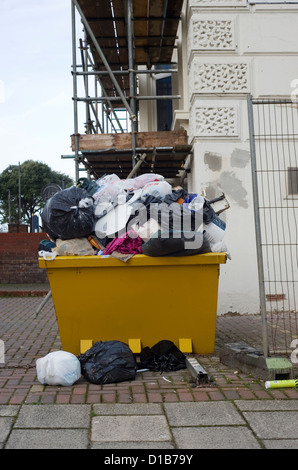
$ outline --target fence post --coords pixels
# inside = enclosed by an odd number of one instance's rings
[[[254,215],[255,226],[256,244],[257,258],[258,274],[259,286],[260,306],[262,323],[263,352],[265,357],[269,356],[268,337],[267,320],[266,303],[264,279],[264,273],[263,258],[261,238],[261,232],[259,208],[259,201],[257,175],[256,154],[255,142],[254,123],[253,108],[252,97],[249,93],[247,96],[248,119],[249,129],[250,151],[251,160],[252,182],[253,193]]]

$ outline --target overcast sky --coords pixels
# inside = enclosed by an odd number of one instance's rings
[[[74,161],[70,159],[61,159],[61,155],[72,154],[70,137],[73,132],[73,111],[71,66],[72,62],[71,13],[71,0],[0,0],[0,46],[1,50],[0,75],[0,173],[10,164],[17,164],[29,159],[46,163],[54,170],[65,173],[74,178],[75,174]]]

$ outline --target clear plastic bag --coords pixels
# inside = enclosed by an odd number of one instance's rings
[[[99,185],[99,189],[93,196],[96,205],[99,204],[106,203],[108,204],[114,202],[118,202],[119,197],[124,196],[125,201],[125,192],[123,186],[119,177],[115,174],[111,174],[101,178],[101,179],[97,180],[97,184]]]
[[[91,244],[87,238],[77,238],[73,239],[66,240],[56,239],[56,247],[52,249],[55,251],[57,255],[62,256],[86,256],[91,255],[91,256],[95,254],[94,250]]]
[[[81,376],[81,367],[80,362],[76,356],[71,353],[64,351],[53,351],[42,358],[36,359],[36,368],[38,381],[44,385],[51,385],[72,386]]]

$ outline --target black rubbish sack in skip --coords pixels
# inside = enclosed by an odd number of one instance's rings
[[[74,186],[58,192],[55,194],[47,201],[45,206],[41,215],[42,221],[43,229],[55,242],[58,238],[64,240],[69,239],[86,237],[93,231],[95,220],[94,210],[92,206],[85,207],[81,206],[80,201],[88,197],[89,197],[88,193],[84,190]]]
[[[148,368],[149,370],[165,372],[170,371],[175,371],[186,368],[185,356],[175,345],[172,341],[166,340],[162,340],[153,346],[152,348],[146,347],[142,350],[140,356],[140,360],[141,368]]]
[[[125,381],[134,380],[137,368],[136,360],[131,350],[128,345],[122,342],[113,340],[103,342],[99,341],[94,344],[91,348],[84,353],[78,356],[81,366],[82,373],[86,380],[95,384],[100,384],[113,383]]]

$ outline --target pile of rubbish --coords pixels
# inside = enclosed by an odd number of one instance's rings
[[[50,239],[42,241],[39,246],[39,255],[49,260],[59,256],[77,255],[81,256],[98,255],[103,257],[110,256],[126,261],[136,254],[144,254],[148,256],[186,256],[210,252],[225,252],[228,258],[231,257],[223,240],[227,224],[219,217],[219,211],[215,210],[214,202],[221,198],[211,201],[198,194],[188,193],[181,187],[172,187],[160,174],[149,173],[123,180],[115,174],[106,175],[96,181],[81,177],[75,186],[59,191],[47,201],[41,215],[43,229]]]
[[[37,377],[40,383],[44,385],[52,385],[71,386],[83,376],[89,382],[95,384],[106,384],[134,380],[138,372],[143,372],[147,370],[164,372],[175,371],[186,368],[186,357],[175,345],[172,341],[166,340],[162,340],[157,343],[151,348],[145,347],[141,353],[140,358],[140,363],[137,363],[135,356],[127,344],[116,340],[109,341],[98,341],[84,353],[79,355],[78,357],[71,353],[64,351],[56,351],[49,353],[45,356],[36,360],[36,365]]]
[[[85,256],[114,257],[125,262],[135,255],[143,254],[151,257],[170,256],[187,256],[211,252],[224,252],[229,259],[230,255],[223,240],[227,224],[218,215],[229,206],[224,196],[210,201],[200,195],[186,192],[181,186],[173,187],[159,174],[148,173],[132,178],[122,180],[115,174],[106,175],[96,181],[81,177],[76,185],[56,193],[46,203],[41,215],[43,228],[49,238],[40,242],[38,249],[39,255],[48,260],[53,259],[57,256]],[[50,353],[36,361],[37,377],[42,384],[70,386],[83,376],[90,383],[101,384],[133,380],[137,372],[146,370],[161,371],[179,370],[186,367],[186,357],[170,340],[161,340],[151,348],[147,347],[143,348],[140,354],[140,361],[137,365],[135,356],[127,344],[114,341],[98,341],[88,350],[77,357],[67,351],[58,351]],[[224,204],[217,204],[224,199]]]

